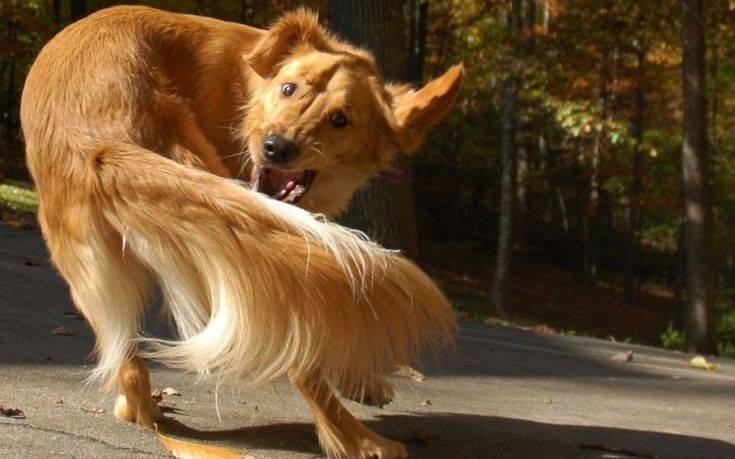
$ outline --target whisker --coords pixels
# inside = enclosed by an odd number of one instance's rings
[[[241,162],[241,166],[239,171],[238,172],[238,176],[242,176],[246,169],[252,160],[252,157],[247,150],[243,150],[241,153],[242,156],[245,157],[245,160]]]
[[[311,141],[310,144],[309,149],[324,157],[326,157],[327,156],[322,149],[323,147],[323,143],[316,141]]]

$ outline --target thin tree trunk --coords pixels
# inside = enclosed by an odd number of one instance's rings
[[[247,0],[241,0],[240,5],[240,23],[245,24],[247,20]]]
[[[557,202],[559,207],[560,216],[562,227],[565,233],[569,233],[569,223],[566,205],[563,195],[560,188],[556,186],[555,193],[557,198]]]
[[[682,222],[679,226],[678,230],[676,251],[675,258],[674,293],[674,299],[671,314],[671,321],[675,330],[683,330],[686,325],[685,315],[686,297],[685,299],[687,262],[686,257],[687,250],[686,245],[686,222]]]
[[[641,222],[641,198],[643,159],[643,142],[645,99],[644,86],[646,51],[641,49],[637,52],[638,64],[637,86],[635,92],[635,102],[633,119],[631,125],[631,130],[634,141],[631,176],[629,188],[629,204],[626,237],[626,257],[624,281],[624,300],[626,305],[630,306],[636,302],[636,286],[639,281],[637,274],[637,264],[639,253]]]
[[[14,135],[14,122],[16,118],[14,108],[17,104],[16,95],[16,76],[17,54],[15,50],[17,41],[17,34],[18,24],[13,18],[9,22],[9,42],[11,45],[10,59],[8,65],[8,77],[4,100],[4,108],[3,113],[5,117],[4,122],[5,136],[7,141],[10,141]]]
[[[542,26],[545,33],[548,32],[549,23],[550,15],[550,9],[549,0],[543,0],[542,17]]]
[[[420,85],[423,80],[423,74],[426,51],[427,25],[429,0],[409,0],[409,10],[410,28],[409,39],[408,66],[408,80]]]
[[[87,0],[70,0],[70,18],[72,22],[82,18],[87,15]]]
[[[409,48],[406,32],[407,24],[403,8],[405,3],[386,0],[332,0],[329,8],[331,29],[341,37],[368,49],[375,55],[384,76],[390,80],[405,80],[407,76],[407,52]],[[401,157],[397,162],[398,167],[408,172],[408,179],[397,185],[378,179],[372,181],[368,187],[356,193],[348,213],[340,219],[342,223],[361,230],[387,247],[403,250],[411,256],[415,256],[417,252],[415,198],[411,171],[412,165],[408,158]]]
[[[714,323],[715,279],[712,246],[712,204],[709,163],[707,148],[707,121],[705,71],[705,42],[703,26],[703,0],[681,0],[682,12],[682,33],[683,55],[682,63],[683,83],[683,147],[682,151],[684,194],[686,211],[688,318],[688,349],[700,352],[713,352],[715,347]]]
[[[718,33],[716,27],[712,35],[714,39],[710,46],[712,56],[710,68],[711,82],[711,89],[709,101],[711,110],[709,122],[710,132],[709,136],[710,140],[710,145],[716,152],[718,148],[717,129],[717,119],[719,110],[718,83],[719,58],[718,43],[716,40]]]
[[[54,24],[57,30],[58,28],[59,30],[61,23],[61,0],[52,0],[52,7]]]
[[[600,191],[600,166],[601,158],[607,146],[606,137],[606,126],[608,118],[608,105],[609,59],[609,53],[608,49],[603,49],[600,58],[598,72],[598,100],[599,118],[595,133],[591,159],[589,204],[586,221],[587,231],[587,238],[585,250],[585,269],[590,279],[595,280],[597,276],[598,268],[600,225],[599,205]]]
[[[530,213],[531,197],[528,192],[528,180],[533,149],[533,136],[524,135],[517,150],[516,185],[516,236],[524,241],[526,228]],[[536,23],[536,0],[525,0],[525,12],[523,20],[522,33],[524,41],[524,59],[531,62],[535,49],[535,39],[534,35]],[[520,122],[518,130],[526,134],[532,130],[531,121],[525,115]]]
[[[506,314],[506,301],[512,260],[513,246],[513,230],[515,209],[516,187],[516,146],[515,137],[516,131],[517,101],[516,92],[517,80],[514,69],[505,79],[503,85],[503,113],[501,154],[502,160],[501,197],[498,240],[494,276],[491,294],[492,306],[497,314]],[[520,18],[521,0],[512,0],[508,18],[508,33],[511,38],[517,37],[520,29]]]

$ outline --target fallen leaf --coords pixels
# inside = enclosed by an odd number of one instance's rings
[[[424,445],[428,445],[432,441],[440,438],[440,435],[417,428],[413,428],[411,431],[411,435],[410,439]]]
[[[158,403],[163,401],[163,394],[161,390],[157,388],[153,390],[151,394],[151,398]]]
[[[694,356],[689,362],[689,366],[695,368],[700,369],[704,369],[710,371],[719,371],[720,367],[717,363],[708,362],[703,356]]]
[[[72,320],[85,320],[83,316],[77,312],[75,311],[64,311],[63,314],[67,319]]]
[[[1,405],[0,406],[0,413],[1,415],[15,419],[25,419],[26,417],[23,411],[19,409],[15,408],[7,408]]]
[[[432,402],[430,400],[426,400],[421,402],[421,405],[427,406],[428,405],[432,405]]]
[[[403,365],[397,365],[392,373],[392,376],[401,377],[418,381],[423,381],[427,379],[426,376],[421,373],[413,368],[409,366]]]
[[[76,336],[77,332],[65,326],[61,325],[59,325],[52,329],[51,333],[55,335],[68,336]]]
[[[24,225],[23,222],[15,219],[5,219],[3,223],[9,226],[16,228],[23,228]]]
[[[626,457],[630,457],[648,459],[659,459],[659,457],[654,455],[643,453],[638,453],[627,449],[614,447],[606,444],[580,444],[578,449],[586,450],[599,451],[603,452],[614,453],[618,458],[618,455],[625,455]]]
[[[551,399],[546,399],[544,402],[544,404],[551,405],[549,404],[553,404],[553,400]]]
[[[162,444],[168,453],[170,453],[173,457],[181,459],[255,459],[251,456],[231,449],[186,441],[177,439],[163,435],[159,430],[159,424],[154,424],[155,429]]]
[[[181,396],[181,393],[177,390],[171,387],[168,387],[164,389],[160,392],[164,395],[173,396]]]
[[[105,413],[106,410],[103,408],[90,408],[92,409],[82,407],[81,409],[83,412],[92,413]]]
[[[545,324],[539,324],[535,326],[534,325],[533,330],[539,333],[546,334],[553,334],[555,333],[555,329]]]
[[[629,362],[633,361],[633,353],[632,351],[628,351],[626,352],[622,352],[614,355],[609,359],[610,361],[619,362]]]

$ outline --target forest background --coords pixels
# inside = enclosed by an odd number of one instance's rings
[[[735,356],[735,5],[735,1],[670,0],[645,1],[621,0],[312,0],[156,0],[133,3],[266,27],[283,11],[303,5],[319,11],[322,22],[343,37],[375,51],[386,77],[421,84],[458,62],[465,62],[466,80],[456,109],[430,136],[418,156],[398,163],[410,176],[401,186],[378,181],[356,198],[355,206],[343,221],[418,259],[441,283],[464,318],[533,327],[540,332],[560,331]],[[23,140],[18,118],[19,99],[25,76],[40,48],[64,26],[97,10],[121,2],[103,0],[0,0],[0,216],[6,224],[31,227],[36,203],[23,161]],[[697,223],[687,211],[702,209],[706,218]]]

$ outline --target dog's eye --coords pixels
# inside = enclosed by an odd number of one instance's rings
[[[330,117],[330,121],[333,126],[337,128],[344,128],[347,124],[348,121],[344,113],[340,112],[334,112]]]
[[[292,95],[295,91],[296,89],[296,85],[292,83],[286,83],[281,86],[281,91],[284,96],[288,97]]]

